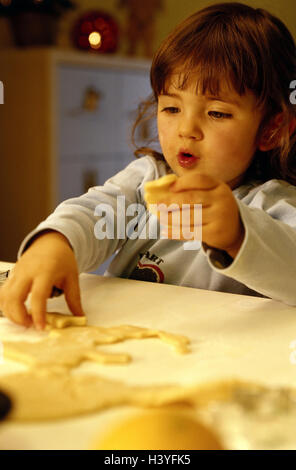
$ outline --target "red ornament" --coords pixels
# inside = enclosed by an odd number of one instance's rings
[[[88,50],[101,53],[112,53],[116,51],[118,46],[119,33],[119,29],[118,25],[112,16],[102,11],[89,11],[78,18],[73,28],[73,41],[75,46],[79,49]]]

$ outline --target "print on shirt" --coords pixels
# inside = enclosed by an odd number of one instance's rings
[[[158,265],[165,261],[154,254],[150,254],[148,250],[146,253],[139,253],[140,258],[135,269],[133,271],[129,277],[131,279],[152,282],[164,283],[164,275],[162,271]],[[142,261],[145,260],[146,262],[146,259],[150,261],[149,263]],[[156,264],[152,264],[151,261],[155,263]]]

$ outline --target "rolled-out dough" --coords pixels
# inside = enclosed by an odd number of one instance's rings
[[[160,404],[168,402],[175,397],[178,387],[157,387],[144,389],[143,396],[140,388],[127,386],[123,383],[92,375],[76,375],[66,374],[50,370],[32,370],[26,373],[21,373],[0,377],[0,387],[13,399],[13,409],[9,417],[13,420],[30,421],[54,419],[70,417],[89,412],[93,412],[108,407],[131,403],[135,405],[144,405]]]
[[[35,421],[54,420],[68,418],[114,406],[129,405],[144,407],[156,407],[173,404],[185,404],[197,407],[205,406],[213,400],[228,400],[238,388],[251,386],[238,381],[227,381],[192,387],[186,387],[177,385],[142,387],[128,386],[121,382],[107,379],[94,375],[73,375],[46,369],[28,371],[27,372],[8,375],[0,377],[0,388],[13,399],[13,408],[7,419],[15,421]]]
[[[121,342],[129,339],[156,338],[173,346],[177,352],[182,353],[190,352],[188,346],[190,342],[187,337],[157,330],[128,325],[122,325],[110,327],[85,326],[86,318],[82,317],[65,316],[55,312],[46,314],[46,321],[50,328],[48,337],[37,342],[3,342],[4,358],[27,363],[31,367],[27,372],[0,376],[0,387],[12,397],[14,405],[10,418],[18,420],[41,420],[63,418],[101,409],[110,406],[115,406],[125,403],[154,405],[168,402],[183,393],[180,387],[171,386],[165,387],[129,387],[122,383],[102,378],[95,375],[71,375],[71,368],[79,365],[82,361],[87,360],[105,364],[110,363],[120,364],[129,362],[132,358],[127,354],[112,354],[97,348],[101,346]]]

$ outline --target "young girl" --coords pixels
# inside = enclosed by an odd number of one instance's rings
[[[145,104],[144,111],[157,110],[158,133],[162,154],[152,149],[138,149],[136,155],[144,154],[100,187],[90,188],[87,194],[64,202],[22,242],[19,253],[19,259],[11,276],[1,290],[0,305],[5,315],[17,323],[29,326],[32,321],[37,328],[44,328],[46,302],[54,286],[63,290],[69,307],[74,315],[83,315],[80,299],[78,273],[92,271],[116,252],[106,275],[186,286],[232,293],[268,297],[296,306],[296,209],[295,112],[290,85],[296,77],[296,58],[294,41],[282,22],[264,10],[237,3],[215,4],[194,14],[179,25],[163,43],[154,58],[151,70],[153,98]],[[97,239],[95,227],[101,216],[96,209],[101,203],[111,207],[116,222],[118,196],[125,196],[125,204],[144,204],[144,184],[171,173],[178,177],[158,202],[168,204],[202,204],[202,246],[195,250],[185,250],[185,240],[166,239],[160,236],[149,238],[144,236],[148,222],[159,226],[158,219],[145,210],[138,216],[138,238],[131,236]],[[23,303],[31,291],[31,319]],[[132,218],[126,211],[123,221],[127,227]]]

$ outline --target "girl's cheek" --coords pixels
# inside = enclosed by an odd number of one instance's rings
[[[159,140],[161,147],[165,146],[165,145],[167,141],[167,133],[164,131],[163,130],[159,130]]]

